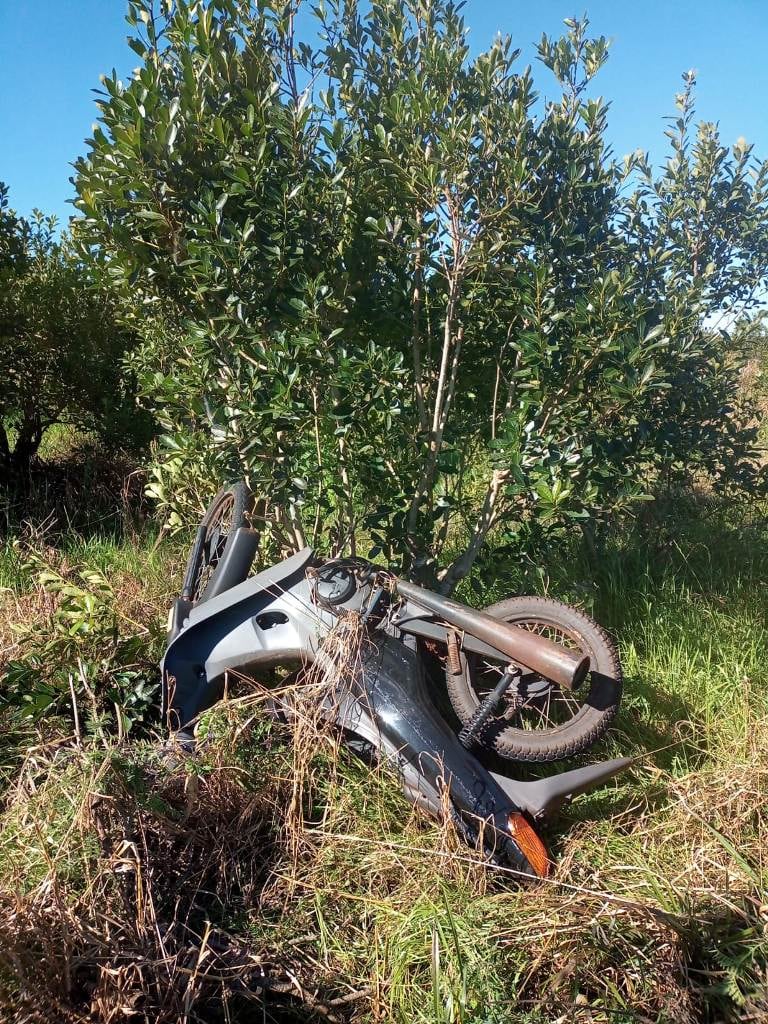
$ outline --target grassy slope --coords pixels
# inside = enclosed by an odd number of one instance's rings
[[[285,993],[268,1001],[274,1020],[313,1004],[316,1018],[419,1021],[635,1021],[762,1020],[768,1012],[766,870],[768,742],[768,527],[746,511],[728,515],[699,505],[680,512],[644,542],[618,537],[596,567],[577,558],[530,582],[516,566],[501,567],[482,604],[514,592],[538,590],[588,606],[620,639],[627,680],[626,697],[616,729],[593,755],[663,749],[616,783],[575,803],[551,829],[549,839],[557,864],[554,880],[535,892],[517,892],[506,879],[478,866],[449,833],[411,813],[386,775],[374,774],[305,729],[299,741],[266,723],[257,696],[222,707],[208,721],[212,739],[203,761],[169,776],[146,747],[85,738],[81,748],[24,737],[34,747],[8,790],[0,830],[0,951],[0,997],[8,1010],[49,1005],[42,1019],[120,1019],[117,1006],[143,1007],[151,1019],[262,1019],[237,990],[268,984]],[[118,628],[156,614],[181,571],[179,552],[145,542],[69,539],[49,557],[66,576],[84,565],[98,567],[113,584],[115,606],[131,609]],[[44,626],[53,612],[10,545],[0,554],[1,628],[22,613]],[[29,633],[13,651],[22,657]]]

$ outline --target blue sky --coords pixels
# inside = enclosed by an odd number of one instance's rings
[[[594,0],[576,5],[570,0],[469,0],[464,10],[474,50],[485,49],[497,31],[509,32],[523,52],[521,62],[533,62],[539,91],[552,90],[550,75],[543,67],[536,71],[534,45],[542,33],[559,34],[563,18],[588,10],[593,32],[613,39],[611,59],[598,78],[594,90],[612,101],[610,139],[618,156],[643,147],[658,161],[664,156],[663,117],[671,113],[683,70],[698,69],[698,112],[701,119],[719,121],[725,141],[731,143],[741,136],[756,144],[756,154],[768,157],[768,0]],[[137,60],[125,43],[124,0],[0,0],[0,178],[10,186],[12,205],[24,214],[37,206],[66,220],[71,211],[71,162],[85,150],[84,142],[97,115],[92,90],[99,86],[99,74],[115,67],[121,75],[129,75]]]

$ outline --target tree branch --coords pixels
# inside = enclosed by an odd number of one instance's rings
[[[494,470],[490,479],[480,516],[474,528],[470,542],[466,550],[440,575],[440,592],[446,594],[450,593],[459,581],[469,574],[488,533],[497,520],[499,501],[503,493],[503,486],[509,477],[509,470]]]

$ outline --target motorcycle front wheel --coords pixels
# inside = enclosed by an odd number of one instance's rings
[[[482,745],[509,759],[528,762],[548,762],[572,756],[585,750],[604,734],[617,712],[622,692],[622,672],[616,647],[606,631],[588,615],[570,606],[547,598],[521,597],[497,603],[484,609],[486,613],[515,626],[529,630],[557,643],[589,655],[590,672],[576,691],[567,690],[523,668],[517,686],[510,689],[495,714],[486,724],[479,740]],[[447,690],[452,705],[463,725],[469,722],[481,701],[496,685],[509,663],[459,649],[458,659],[449,657],[446,662]]]
[[[209,584],[228,547],[232,543],[236,531],[241,527],[250,525],[249,516],[253,507],[253,496],[244,479],[222,487],[210,504],[199,526],[199,535],[188,558],[181,597],[196,604],[203,600]]]

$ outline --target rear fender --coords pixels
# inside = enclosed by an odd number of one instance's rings
[[[602,784],[615,775],[631,766],[633,762],[633,758],[623,757],[582,767],[533,781],[520,781],[495,773],[491,774],[510,799],[536,819],[542,819],[557,811],[563,803]]]
[[[406,790],[417,791],[435,812],[439,807],[446,788],[457,811],[472,818],[501,824],[502,829],[510,811],[519,809],[500,785],[475,757],[460,744],[456,735],[436,709],[429,693],[419,656],[395,638],[377,634],[375,641],[366,643],[353,676],[335,696],[337,706],[336,721],[347,731],[363,737],[395,764],[403,776]]]

